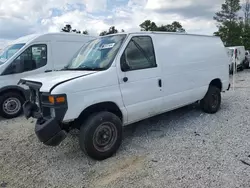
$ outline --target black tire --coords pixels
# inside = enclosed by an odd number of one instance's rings
[[[2,118],[11,119],[20,116],[22,113],[22,106],[24,102],[24,98],[18,93],[14,92],[7,92],[0,96],[0,116],[4,117]],[[8,101],[6,100],[13,100],[12,104],[9,105],[18,105],[18,109],[17,107],[16,110],[10,111],[8,111],[8,106],[6,110],[6,104]]]
[[[80,147],[84,152],[87,155],[96,160],[104,160],[114,155],[120,146],[122,141],[122,123],[120,119],[114,114],[109,112],[100,112],[90,116],[86,121],[81,127],[80,130],[79,141]],[[107,142],[107,144],[102,143],[102,144],[99,143],[102,141]],[[105,135],[100,135],[102,130],[102,133]],[[101,146],[103,144],[103,147]],[[109,134],[106,133],[108,132]],[[108,137],[110,136],[111,138]]]
[[[229,69],[229,74],[233,74],[233,72],[234,66],[233,68],[234,64],[231,64],[230,68]]]
[[[200,102],[201,107],[203,111],[207,113],[212,114],[216,113],[219,109],[221,104],[221,93],[220,89],[216,87],[211,85],[208,90],[205,96]]]
[[[244,64],[241,64],[240,68],[238,69],[241,71],[245,70],[244,69]]]
[[[247,69],[249,69],[249,62],[246,58],[244,65],[244,68]]]

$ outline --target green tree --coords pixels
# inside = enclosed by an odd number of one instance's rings
[[[118,33],[118,30],[114,27],[116,26],[111,26],[109,29],[108,34],[113,34]]]
[[[104,31],[100,33],[100,36],[105,36],[106,35],[118,33],[118,30],[114,27],[116,26],[111,26],[108,31]]]
[[[103,36],[107,35],[107,31],[102,31],[99,36]]]
[[[74,33],[81,34],[81,31],[79,31],[75,29],[73,29],[72,32]]]
[[[140,23],[141,31],[157,31],[157,24],[156,26],[155,22],[151,22],[150,20],[145,20],[141,25]]]
[[[221,7],[221,11],[217,12],[214,17],[214,20],[218,22],[217,23],[218,31],[214,33],[214,35],[219,36],[220,36],[226,47],[227,46],[241,45],[242,41],[242,23],[239,17],[238,18],[238,13],[241,8],[240,4],[240,0],[225,0],[225,2]]]
[[[243,45],[244,45],[246,49],[250,49],[250,21],[249,23],[250,15],[250,0],[245,0],[244,3],[243,7],[244,17],[244,24],[242,34],[243,32],[242,39]]]
[[[85,30],[81,33],[87,35],[89,34],[87,30]]]
[[[185,32],[185,30],[181,24],[179,22],[175,21],[171,24],[172,26],[173,32]]]
[[[61,30],[63,32],[71,32],[72,28],[70,24],[66,24]]]
[[[63,32],[74,33],[81,34],[81,32],[81,31],[76,29],[72,29],[72,26],[70,24],[66,24],[61,30]],[[85,29],[82,33],[83,34],[87,34],[88,36],[88,31],[86,30]]]
[[[166,25],[162,25],[158,27],[155,23],[150,21],[151,20],[148,20],[144,21],[141,25],[140,23],[141,31],[154,31],[171,32],[185,32],[185,30],[180,23],[176,21],[171,24]]]
[[[178,22],[176,21],[171,24],[166,25],[162,25],[159,27],[157,27],[157,31],[173,32],[185,32],[185,30],[181,24]]]

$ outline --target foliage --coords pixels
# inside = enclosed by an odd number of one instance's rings
[[[157,30],[157,26],[156,26],[155,22],[151,22],[150,20],[145,20],[141,25],[140,23],[141,31],[156,31]]]
[[[118,30],[114,27],[116,26],[111,26],[108,31],[104,31],[100,33],[100,36],[105,36],[106,35],[118,33]]]
[[[61,30],[63,32],[74,33],[81,34],[81,32],[80,30],[72,29],[72,26],[70,24],[66,24]],[[82,33],[83,34],[84,34],[88,35],[88,31],[86,30],[85,29]]]
[[[61,30],[63,31],[61,32],[71,32],[72,28],[70,24],[66,24]]]
[[[141,31],[154,31],[171,32],[185,32],[185,30],[179,22],[175,21],[171,24],[166,25],[162,25],[158,27],[155,23],[156,22],[152,22],[149,20],[145,20],[141,25],[140,23]]]
[[[241,8],[240,4],[240,0],[227,0],[223,3],[221,7],[221,11],[217,12],[214,17],[214,20],[218,22],[217,23],[218,31],[214,33],[216,36],[220,36],[226,47],[227,46],[232,46],[241,45],[242,43],[243,25],[242,18],[241,18],[237,15]]]
[[[245,0],[243,8],[244,16],[244,23],[243,30],[242,43],[245,47],[246,49],[250,49],[250,21],[249,23],[250,15],[250,0]]]
[[[87,30],[85,30],[81,33],[87,35],[89,34]]]

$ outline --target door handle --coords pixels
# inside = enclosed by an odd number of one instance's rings
[[[158,83],[159,87],[162,87],[162,80],[160,79],[159,78]]]
[[[52,70],[45,70],[45,73],[50,72],[52,72]]]
[[[124,82],[127,82],[128,80],[127,76],[126,78],[125,76],[123,79]]]

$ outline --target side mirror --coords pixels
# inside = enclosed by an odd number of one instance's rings
[[[128,71],[129,69],[130,71],[130,68],[126,61],[125,55],[123,54],[121,58],[120,65],[121,63],[121,70],[124,72]]]

